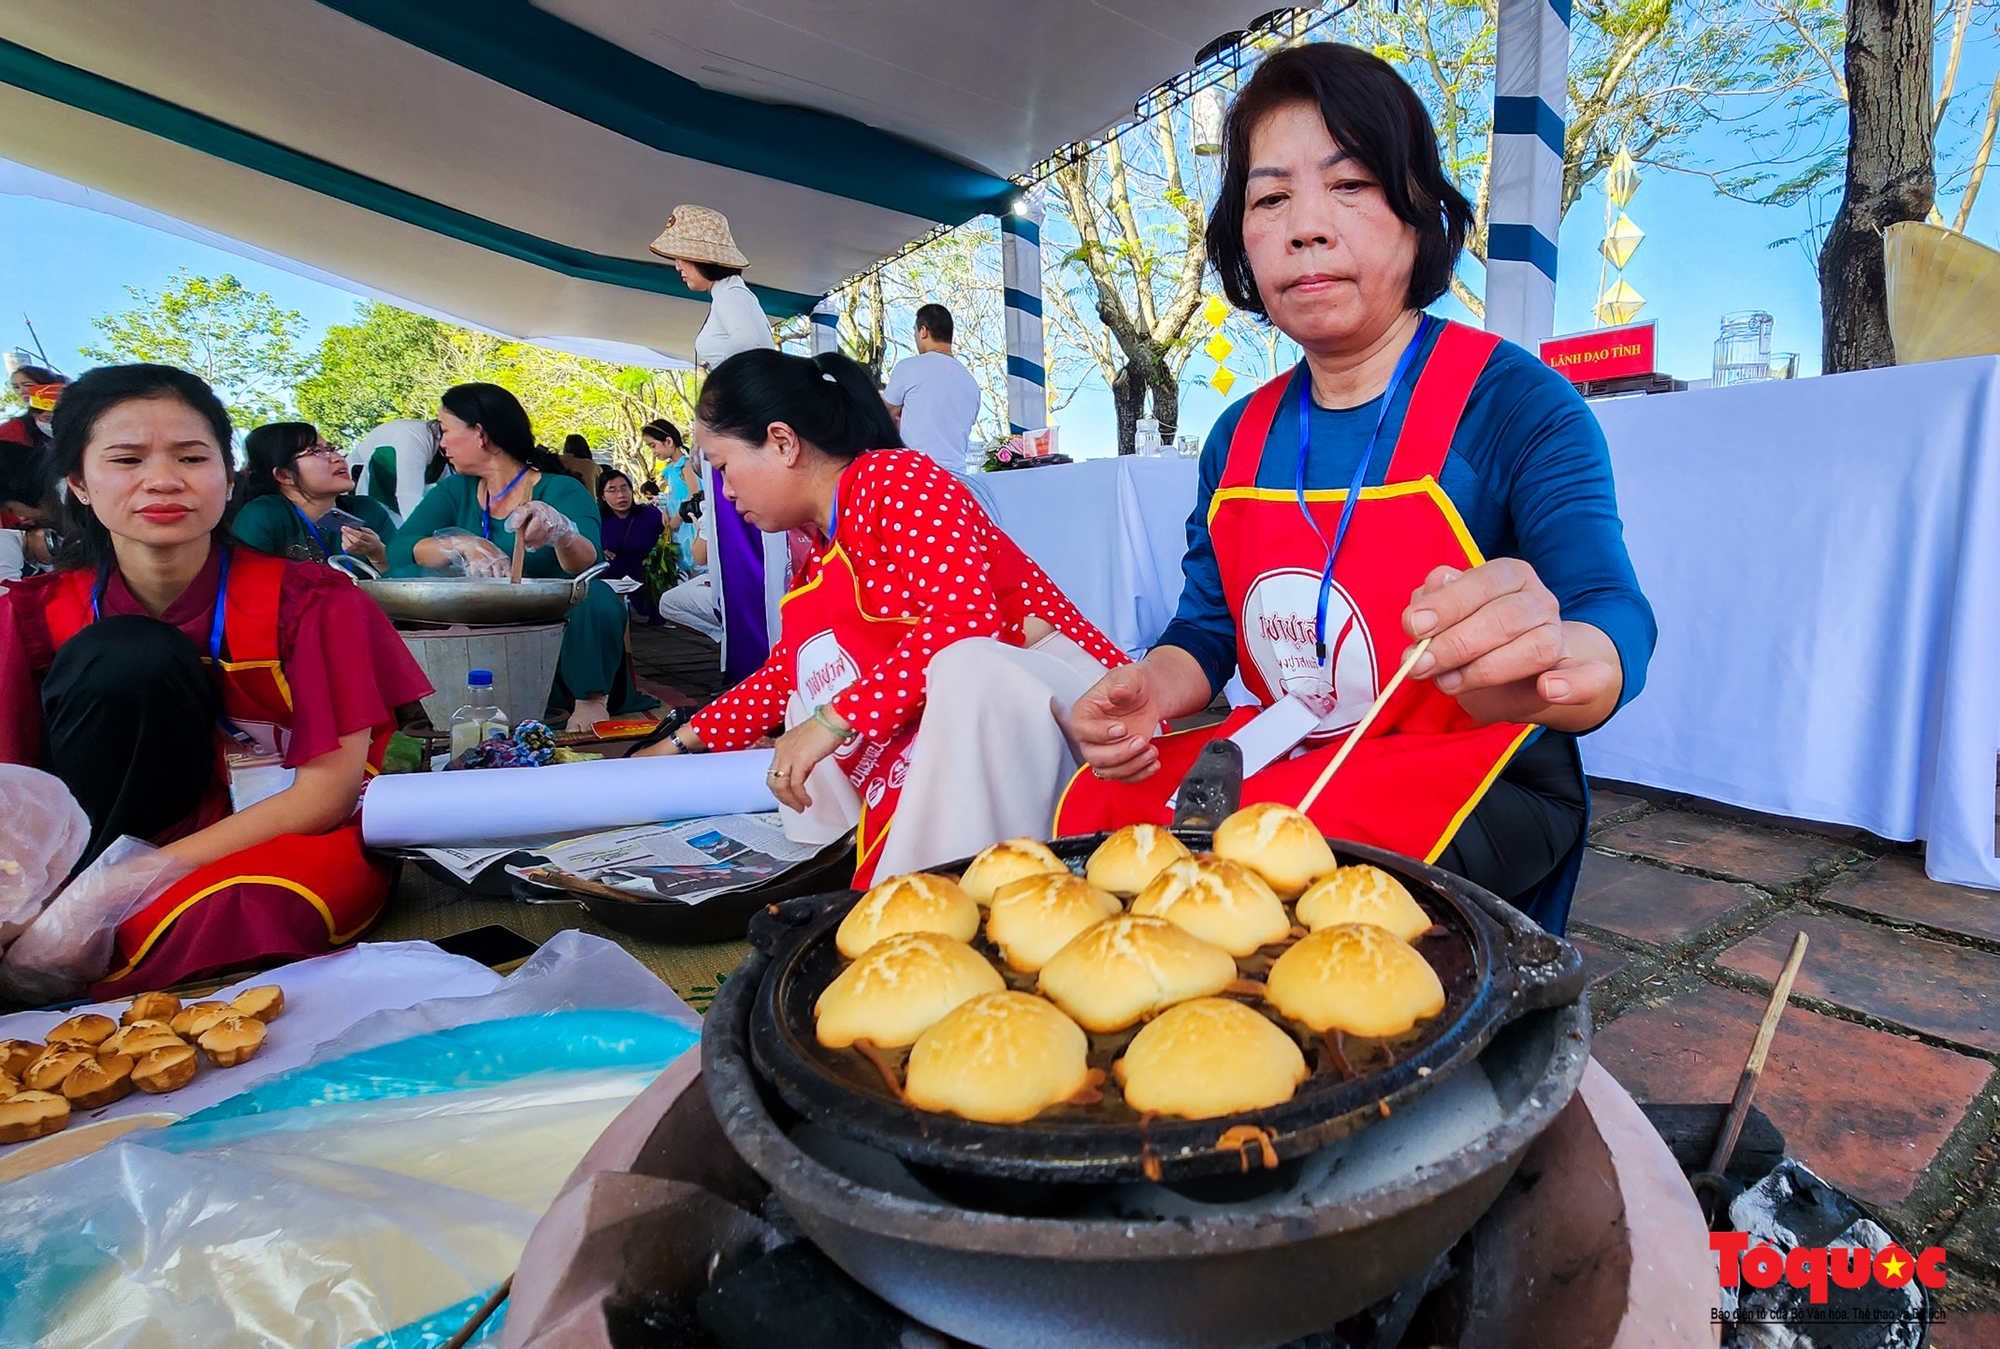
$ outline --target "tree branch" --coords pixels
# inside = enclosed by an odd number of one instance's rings
[[[1990,93],[1985,121],[1975,154],[1968,183],[1957,210],[1953,228],[1962,233],[1966,230],[1974,203],[1982,184],[1995,142],[1996,129],[2000,129],[2000,72],[1996,74]]]

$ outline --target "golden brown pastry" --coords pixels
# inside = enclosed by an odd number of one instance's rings
[[[910,1045],[930,1026],[960,1004],[976,996],[1004,988],[1004,980],[989,960],[965,943],[936,933],[901,933],[877,943],[844,970],[824,989],[815,1005],[816,1035],[821,1045],[842,1049],[863,1038],[884,1049]]]
[[[221,1017],[236,1014],[228,1002],[209,1000],[188,1005],[171,1019],[170,1028],[184,1039],[196,1039],[208,1026]]]
[[[1295,1040],[1269,1019],[1239,1002],[1221,998],[1200,998],[1172,1007],[1139,1030],[1113,1068],[1127,1103],[1135,1110],[1204,1119],[1280,1104],[1290,1099],[1310,1071]]]
[[[1314,883],[1301,897],[1295,909],[1299,923],[1311,930],[1349,922],[1370,923],[1388,930],[1405,942],[1412,942],[1432,925],[1432,920],[1393,874],[1369,864],[1339,866],[1333,873]]]
[[[1041,967],[1037,987],[1087,1030],[1104,1033],[1121,1029],[1176,1003],[1218,993],[1237,978],[1236,963],[1226,952],[1160,917],[1126,914],[1114,915],[1080,934]]]
[[[277,1018],[284,1009],[284,995],[281,987],[273,985],[247,989],[236,995],[229,1005],[239,1014],[267,1023]]]
[[[1248,956],[1263,946],[1282,941],[1291,930],[1291,921],[1282,904],[1261,876],[1243,865],[1205,854],[1175,862],[1163,870],[1134,900],[1131,912],[1164,918],[1235,957]]]
[[[1049,959],[1080,932],[1122,909],[1116,899],[1083,879],[1066,872],[1031,876],[999,887],[991,899],[986,922],[987,937],[999,948],[1009,968],[1024,973],[1038,972]]]
[[[1361,1037],[1396,1037],[1444,1009],[1446,1000],[1439,978],[1416,949],[1378,925],[1354,923],[1322,928],[1297,942],[1274,962],[1267,979],[1267,1001],[1285,1016],[1318,1031],[1340,1030]]]
[[[54,1027],[47,1035],[49,1043],[68,1042],[96,1047],[118,1031],[118,1024],[108,1017],[95,1013],[84,1013],[72,1017]]]
[[[129,1026],[142,1021],[152,1021],[168,1023],[180,1012],[182,1005],[179,998],[169,993],[156,991],[139,994],[120,1016],[121,1025]]]
[[[95,1057],[93,1050],[55,1044],[46,1051],[26,1070],[21,1079],[24,1086],[33,1091],[60,1092],[63,1083],[73,1070],[86,1061],[93,1061]]]
[[[198,1066],[196,1050],[191,1046],[179,1044],[149,1051],[136,1061],[131,1072],[132,1084],[143,1091],[154,1094],[176,1090],[194,1078]]]
[[[198,1038],[201,1049],[214,1067],[223,1068],[235,1066],[250,1059],[263,1044],[266,1032],[264,1023],[248,1017],[229,1015],[211,1024]]]
[[[870,889],[843,919],[836,932],[836,948],[850,959],[857,958],[882,939],[903,932],[936,932],[969,943],[979,930],[979,909],[972,899],[954,882],[945,877],[923,872],[887,880]]]
[[[92,1110],[107,1106],[131,1093],[134,1061],[125,1055],[112,1055],[90,1060],[76,1067],[63,1082],[62,1093],[75,1110]]]
[[[137,1022],[123,1029],[98,1048],[99,1058],[109,1054],[122,1054],[136,1059],[151,1050],[185,1043],[182,1037],[175,1035],[167,1025],[157,1022]]]
[[[31,1140],[61,1131],[68,1123],[70,1112],[69,1102],[61,1095],[43,1091],[30,1091],[17,1094],[4,1102],[0,1102],[0,1144],[15,1143]]]
[[[906,1074],[905,1097],[920,1109],[947,1112],[983,1122],[1010,1123],[1027,1120],[1050,1106],[1068,1100],[1090,1084],[1086,1036],[1076,1024],[1050,1003],[1020,991],[997,991],[977,997],[959,1006],[920,1036],[911,1051]]]
[[[1086,877],[1092,885],[1113,894],[1129,897],[1141,893],[1169,864],[1192,856],[1188,847],[1164,827],[1144,823],[1125,826],[1114,833],[1092,853],[1086,867]]]
[[[982,907],[987,906],[1000,886],[1034,875],[1061,872],[1067,874],[1068,868],[1046,845],[1036,840],[1023,837],[992,844],[975,856],[959,881],[960,887]]]
[[[1290,806],[1273,803],[1259,803],[1244,807],[1224,820],[1214,832],[1213,845],[1216,855],[1249,866],[1265,879],[1281,898],[1290,899],[1300,895],[1313,881],[1335,869],[1336,861],[1323,835],[1308,817]]]
[[[44,1052],[46,1047],[43,1043],[24,1039],[8,1039],[0,1042],[0,1070],[18,1077]]]
[[[11,1073],[0,1071],[0,1101],[10,1097],[23,1089],[22,1085],[18,1077]]]

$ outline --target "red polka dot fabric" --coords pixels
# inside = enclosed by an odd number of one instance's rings
[[[841,477],[837,538],[857,576],[863,609],[872,618],[917,619],[889,657],[832,700],[832,709],[867,740],[885,742],[922,714],[928,663],[943,647],[972,637],[991,637],[1022,647],[1024,621],[1032,615],[1050,624],[1108,667],[1126,663],[1126,656],[1076,609],[1038,566],[996,525],[964,485],[923,452],[878,449],[859,456]],[[691,723],[704,744],[717,751],[744,748],[782,725],[785,706],[794,686],[794,642],[811,634],[787,633],[759,671],[698,714]]]

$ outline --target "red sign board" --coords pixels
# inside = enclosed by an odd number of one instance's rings
[[[1600,330],[1551,339],[1540,344],[1539,353],[1544,362],[1575,383],[1656,373],[1655,324],[1649,323]]]

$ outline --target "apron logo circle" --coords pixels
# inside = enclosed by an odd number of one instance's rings
[[[1336,582],[1329,591],[1325,627],[1328,660],[1322,667],[1315,651],[1315,623],[1322,573],[1299,568],[1278,568],[1261,573],[1248,589],[1239,620],[1244,645],[1273,701],[1293,692],[1308,698],[1334,695],[1334,708],[1321,721],[1315,734],[1327,734],[1353,725],[1375,698],[1379,689],[1375,655],[1366,625],[1350,595]]]
[[[795,659],[796,688],[809,709],[816,709],[825,705],[855,682],[861,674],[857,663],[841,646],[830,630],[815,635],[802,644]]]
[[[871,780],[868,784],[865,795],[866,803],[870,809],[879,808],[887,790],[884,783],[880,778]]]

